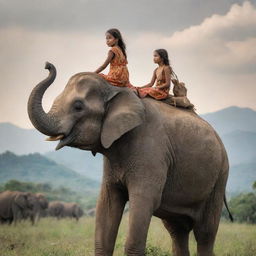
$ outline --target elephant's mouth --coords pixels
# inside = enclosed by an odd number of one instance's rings
[[[68,146],[73,141],[75,137],[75,133],[73,132],[70,133],[70,134],[66,136],[63,134],[55,136],[51,136],[46,139],[46,141],[58,141],[59,139],[59,142],[55,149],[56,151],[64,147],[64,146]]]

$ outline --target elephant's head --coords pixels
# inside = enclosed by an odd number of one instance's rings
[[[144,107],[140,99],[129,89],[112,86],[97,74],[88,72],[79,73],[71,77],[63,92],[56,98],[49,112],[45,113],[42,107],[42,98],[45,91],[52,83],[56,76],[56,68],[51,64],[46,62],[46,67],[50,72],[49,76],[35,87],[31,93],[28,103],[28,113],[31,121],[37,130],[49,136],[51,141],[60,140],[56,148],[56,151],[64,146],[69,146],[87,150],[92,150],[92,152],[98,152],[102,147],[106,149],[110,147],[110,145],[124,134],[142,123],[144,119]]]
[[[36,197],[38,201],[38,203],[41,209],[45,209],[48,208],[48,201],[43,194],[39,193],[38,194],[37,192]]]
[[[19,206],[21,208],[25,210],[32,210],[37,201],[35,196],[33,194],[24,192],[18,192],[14,199],[15,204]]]

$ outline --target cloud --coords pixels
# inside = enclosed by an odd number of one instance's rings
[[[117,27],[123,30],[130,31],[137,33],[141,31],[157,31],[166,32],[167,30],[173,32],[178,29],[182,29],[192,24],[199,24],[204,18],[216,13],[220,14],[228,10],[231,4],[238,2],[242,2],[244,0],[214,0],[216,1],[206,0],[180,1],[176,0],[161,0],[157,1],[153,0],[132,0],[128,1],[122,0],[81,0],[77,1],[63,0],[46,1],[24,0],[11,0],[13,1],[0,0],[0,27],[10,27],[18,25],[25,28],[37,30],[72,31],[84,31],[93,33],[97,30],[102,30],[104,31],[110,27]]]
[[[207,68],[217,70],[220,72],[237,72],[243,70],[243,72],[256,72],[251,67],[256,64],[256,7],[251,3],[247,1],[242,4],[243,5],[234,4],[226,15],[214,15],[206,19],[199,25],[190,27],[182,31],[175,32],[171,37],[164,39],[165,43],[171,50],[189,58],[193,56],[197,58],[198,62],[202,62]]]

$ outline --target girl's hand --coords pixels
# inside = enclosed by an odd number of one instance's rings
[[[93,72],[95,73],[99,73],[105,69],[109,64],[114,57],[115,55],[111,50],[108,52],[108,56],[107,58],[103,64],[104,65],[102,65],[95,71]]]

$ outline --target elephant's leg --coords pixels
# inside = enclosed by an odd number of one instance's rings
[[[121,190],[114,185],[108,185],[103,183],[101,189],[100,196],[97,203],[96,214],[96,220],[95,243],[95,256],[112,256],[117,235],[119,226],[125,205],[127,201],[126,197]]]
[[[130,256],[144,256],[145,252],[146,242],[148,230],[153,213],[155,209],[155,203],[153,199],[148,197],[146,189],[144,194],[138,195],[133,195],[129,193],[129,231],[125,246],[125,255]]]
[[[185,219],[178,222],[167,220],[162,220],[165,227],[169,233],[172,239],[172,247],[173,255],[176,256],[188,256],[190,255],[189,250],[189,245],[188,247],[189,241],[189,233],[191,230],[191,221]]]
[[[21,209],[18,205],[14,204],[12,206],[12,212],[14,225],[16,226],[17,222],[22,220],[23,218],[23,214]]]
[[[208,200],[205,204],[201,215],[201,219],[196,222],[193,230],[194,232],[195,238],[197,242],[197,250],[198,256],[214,256],[214,251],[213,253],[215,239],[218,229],[220,219],[222,210],[224,194],[224,187],[222,182],[217,182],[217,183],[214,189]]]
[[[206,230],[206,228],[204,227],[195,226],[194,231],[195,238],[197,242],[197,255],[200,256],[213,256],[214,254],[213,252],[215,239],[216,233],[215,229],[213,229],[211,228]],[[201,224],[204,225],[208,225],[207,223],[205,224]]]
[[[37,214],[34,213],[30,214],[30,220],[32,225],[35,225],[36,221],[36,215]]]

